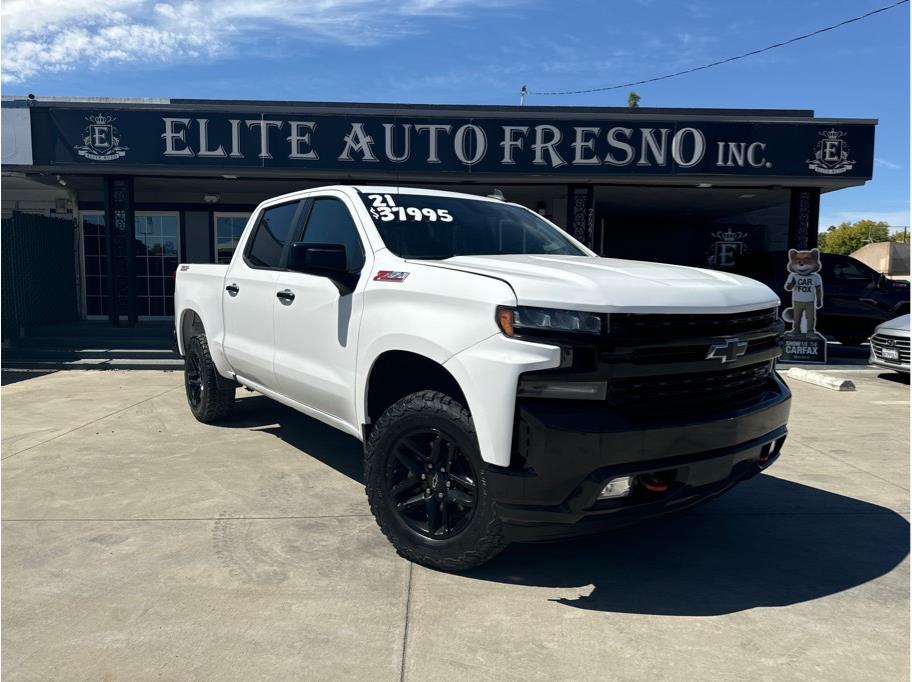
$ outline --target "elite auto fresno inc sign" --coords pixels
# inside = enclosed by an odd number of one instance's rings
[[[488,118],[434,118],[429,116],[240,114],[219,112],[49,109],[32,118],[37,162],[220,167],[240,166],[381,171],[563,175],[632,174],[708,174],[870,177],[873,152],[873,125],[845,124],[835,127],[809,122],[673,121],[642,118],[567,120]]]

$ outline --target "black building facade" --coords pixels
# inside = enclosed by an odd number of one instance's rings
[[[76,220],[77,307],[84,318],[106,317],[114,321],[172,316],[173,274],[178,262],[227,262],[251,211],[264,198],[308,187],[338,183],[423,186],[485,195],[499,188],[507,199],[534,208],[604,256],[641,259],[729,269],[741,254],[811,247],[816,243],[820,193],[863,184],[872,177],[875,120],[815,118],[812,111],[452,106],[189,100],[4,99],[3,215],[16,211],[43,212]]]

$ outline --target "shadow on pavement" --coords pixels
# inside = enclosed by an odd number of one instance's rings
[[[852,588],[889,573],[909,554],[909,524],[902,516],[886,508],[762,474],[698,511],[606,535],[549,545],[512,545],[493,562],[465,575],[482,580],[551,588],[593,586],[590,594],[574,599],[553,600],[580,609],[656,615],[713,616],[759,607],[781,606],[812,600]]]
[[[878,374],[878,379],[894,383],[908,386],[910,383],[910,375],[906,373],[888,371]]]
[[[764,474],[744,483],[716,501],[690,513],[591,538],[544,544],[513,544],[489,564],[461,575],[478,580],[549,588],[592,588],[590,593],[575,599],[555,599],[559,603],[580,609],[658,615],[711,616],[760,607],[782,606],[816,599],[864,584],[893,570],[909,553],[909,523],[900,515],[883,507]],[[232,416],[221,427],[264,430],[357,482],[363,482],[361,442],[265,397],[254,395],[240,399]]]
[[[46,370],[42,371],[28,370],[13,370],[3,369],[0,373],[0,386],[5,386],[13,384],[46,375],[52,374],[57,370]]]
[[[230,417],[217,426],[230,428],[253,429],[271,434],[301,451],[301,456],[311,456],[357,482],[363,483],[363,446],[357,439],[259,394],[249,394],[245,398],[240,390],[235,408]]]

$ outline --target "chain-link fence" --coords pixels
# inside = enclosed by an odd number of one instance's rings
[[[76,222],[39,215],[14,212],[11,218],[0,220],[0,262],[2,277],[0,292],[2,299],[2,329],[0,333],[4,341],[20,336],[22,329],[40,325],[71,321],[78,318],[77,298],[78,294],[75,266],[75,242]]]

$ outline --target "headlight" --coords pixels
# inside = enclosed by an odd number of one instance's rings
[[[602,317],[596,313],[521,306],[515,308],[498,306],[496,318],[499,326],[505,335],[512,336],[523,333],[548,332],[566,332],[598,335],[602,333],[603,327]]]

